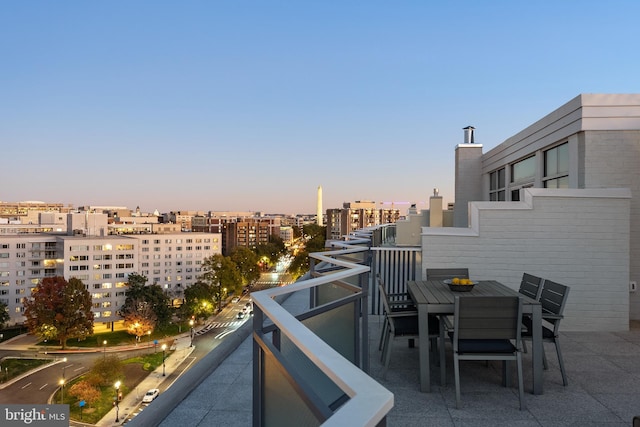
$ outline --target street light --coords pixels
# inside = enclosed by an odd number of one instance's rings
[[[119,390],[121,383],[120,381],[117,381],[114,386],[115,386],[116,392],[115,402],[116,410],[116,418],[115,422],[118,423],[119,421],[119,401],[118,403],[119,395]]]
[[[167,347],[166,344],[163,344],[162,346],[163,356],[162,361],[163,359],[163,376],[167,376],[165,374],[165,352]]]
[[[106,360],[106,348],[107,340],[104,340],[103,343],[103,360]]]
[[[220,313],[222,309],[221,305],[222,295],[222,285],[219,276],[219,271],[221,267],[221,263],[218,262],[217,265],[218,271],[216,275],[218,279],[218,313]]]
[[[148,332],[147,330],[148,340],[148,346],[150,350],[150,340],[151,330],[149,330]]]
[[[65,356],[62,360],[63,364],[62,371],[62,379],[64,383],[65,377],[65,372],[67,359]]]
[[[64,402],[64,388],[65,382],[64,378],[59,381],[59,382],[61,389],[61,402],[59,403],[63,404]]]
[[[193,345],[194,330],[193,328],[194,324],[194,320],[192,318],[189,322],[190,326],[190,339],[191,337],[190,347],[194,346]]]

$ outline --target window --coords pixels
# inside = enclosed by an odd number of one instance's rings
[[[544,172],[543,183],[545,188],[569,188],[569,162],[568,143],[565,143],[548,150],[544,152]]]
[[[534,155],[511,165],[511,183],[519,183],[524,182],[533,181],[535,177],[536,164]]]

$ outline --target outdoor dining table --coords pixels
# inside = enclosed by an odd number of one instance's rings
[[[510,288],[496,281],[478,281],[471,291],[463,292],[452,291],[445,282],[437,280],[430,281],[407,281],[408,291],[417,307],[419,320],[419,356],[421,392],[430,392],[430,368],[428,314],[441,315],[453,315],[455,296],[520,296],[523,302],[522,309],[523,313],[531,315],[532,321],[532,344],[531,348],[533,371],[533,394],[543,394],[542,308],[540,302],[525,296]],[[440,379],[444,385],[444,377]]]

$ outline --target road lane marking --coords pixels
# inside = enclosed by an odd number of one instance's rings
[[[49,384],[45,383],[44,385],[39,388],[39,390],[41,390],[47,386]]]
[[[74,368],[74,372],[76,372],[80,370],[85,369],[84,367],[80,367],[75,369]]]
[[[24,386],[21,388],[24,389],[28,387],[33,383],[30,382],[28,383]]]

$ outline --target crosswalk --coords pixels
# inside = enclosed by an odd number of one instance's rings
[[[237,321],[219,322],[213,322],[206,325],[201,329],[194,332],[194,335],[198,336],[206,333],[215,328],[221,328],[239,326],[245,322],[242,320],[235,320]]]

